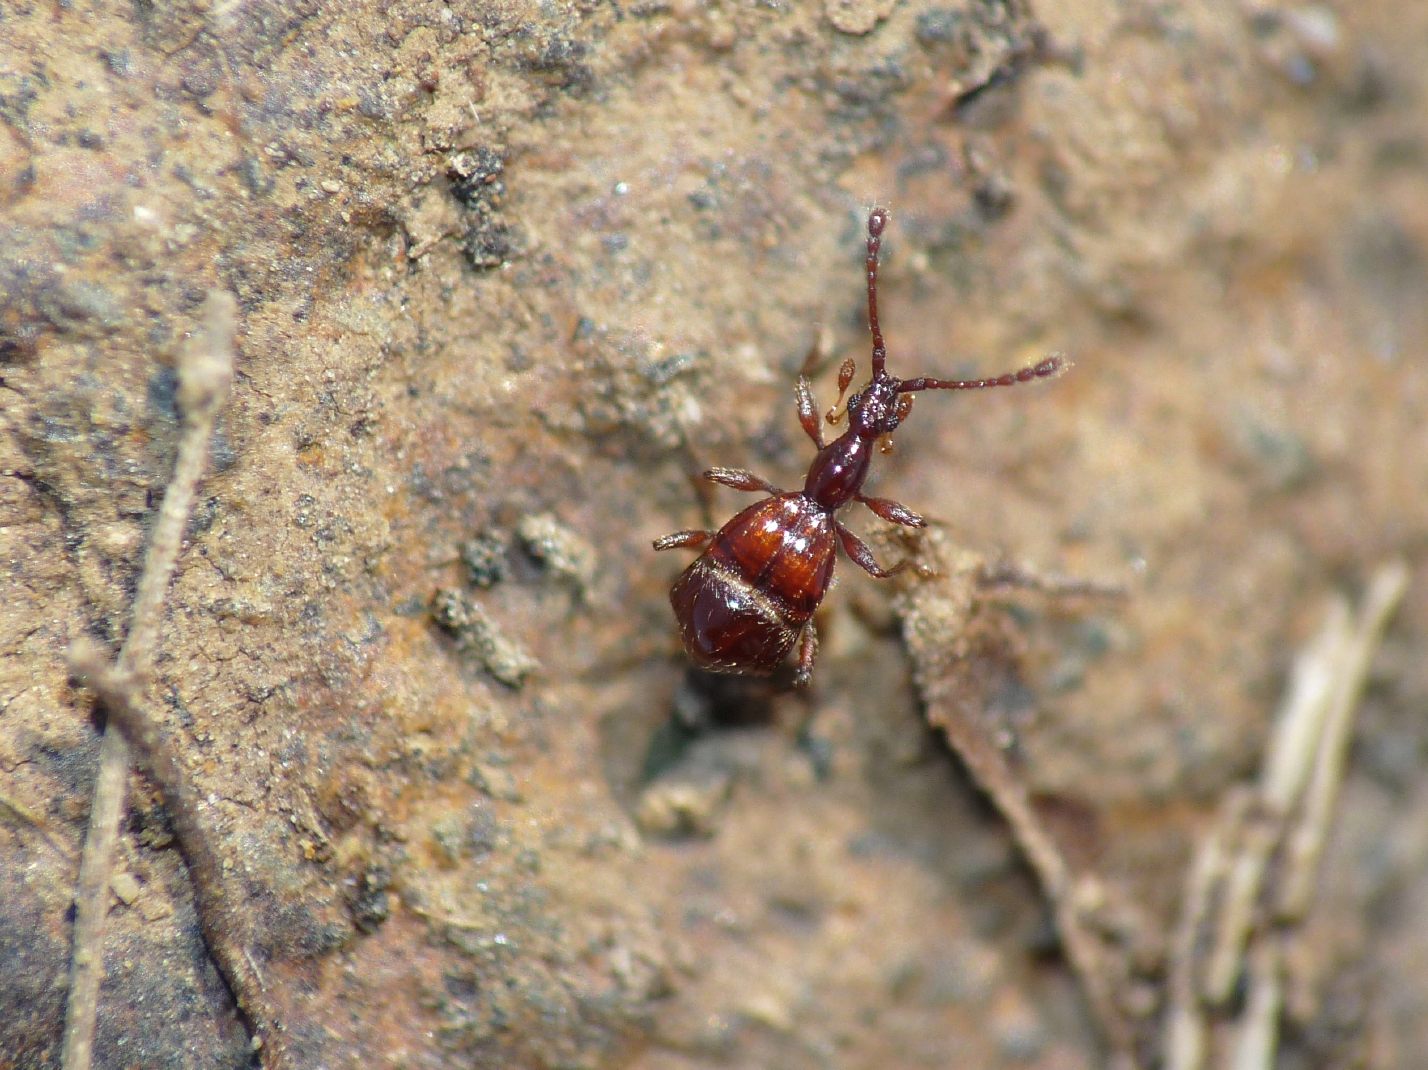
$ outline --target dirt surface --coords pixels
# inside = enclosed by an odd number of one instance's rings
[[[690,478],[707,464],[744,465],[788,486],[810,458],[793,409],[792,380],[815,338],[825,336],[824,404],[838,358],[865,358],[861,237],[868,207],[890,205],[882,311],[896,374],[996,373],[1062,350],[1076,367],[1053,385],[995,394],[921,397],[877,483],[984,555],[1127,585],[1120,603],[1023,602],[1007,613],[1006,734],[1028,788],[1068,849],[1163,933],[1177,913],[1186,864],[1225,792],[1254,775],[1289,665],[1333,591],[1356,592],[1378,561],[1405,556],[1413,584],[1378,656],[1286,1015],[1280,1066],[1397,1068],[1428,1047],[1428,658],[1428,66],[1428,7],[1382,1],[1334,5],[988,3],[309,3],[4,5],[0,27],[0,1066],[57,1067],[70,953],[71,904],[99,745],[90,698],[67,678],[65,651],[82,634],[116,649],[179,431],[173,360],[211,287],[240,300],[237,376],[173,586],[152,691],[253,922],[257,963],[302,1066],[1095,1068],[1104,1048],[1008,830],[924,720],[888,592],[847,565],[819,620],[824,642],[812,691],[706,679],[687,669],[664,595],[683,555],[651,553],[651,538],[732,515],[739,495],[697,490]],[[200,938],[187,874],[154,787],[136,775],[119,852],[95,1065],[248,1067],[252,1041]],[[1146,1024],[1157,1020],[1162,964],[1143,962]]]

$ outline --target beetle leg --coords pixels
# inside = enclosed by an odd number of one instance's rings
[[[763,479],[746,470],[718,467],[707,469],[703,474],[705,479],[742,491],[760,491],[774,495],[783,494],[781,490]]]
[[[887,578],[909,567],[910,561],[906,559],[888,569],[882,568],[876,561],[870,549],[850,530],[839,522],[835,521],[835,528],[841,544],[848,557],[874,577],[879,578]]]
[[[713,537],[714,533],[706,530],[682,530],[654,540],[653,547],[656,551],[685,547],[701,547]]]
[[[850,358],[844,360],[840,367],[838,378],[838,393],[837,400],[832,408],[827,412],[825,419],[831,426],[839,423],[847,411],[844,402],[848,387],[856,371],[856,363]]]
[[[795,677],[795,685],[800,687],[807,686],[810,680],[817,652],[818,642],[815,627],[811,619],[804,625],[800,643],[798,661]]]
[[[875,515],[887,521],[909,527],[923,527],[926,523],[923,517],[897,502],[887,499],[864,496],[860,494],[855,499],[868,507]]]
[[[805,431],[820,450],[824,447],[821,419],[817,410],[810,383],[806,375],[800,375],[796,387],[796,393],[799,421]]]

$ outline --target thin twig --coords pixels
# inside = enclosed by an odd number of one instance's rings
[[[204,328],[181,355],[179,399],[185,415],[174,476],[167,488],[150,541],[133,608],[131,627],[118,659],[119,669],[142,689],[151,670],[163,603],[178,555],[196,487],[204,468],[215,419],[226,397],[232,376],[232,345],[237,303],[229,293],[211,292],[204,306]],[[114,849],[123,808],[130,749],[121,732],[106,732],[101,745],[98,773],[76,891],[76,916],[62,1060],[63,1070],[88,1070],[91,1064],[98,992],[103,972],[103,940]]]
[[[178,400],[185,419],[173,476],[169,484],[153,530],[134,602],[131,627],[118,661],[142,682],[147,683],[156,649],[162,609],[181,546],[197,486],[207,462],[208,448],[219,411],[225,402],[232,382],[236,300],[227,292],[213,291],[203,304],[204,327],[185,348],[180,362]]]
[[[1098,887],[1094,881],[1077,881],[1060,850],[1037,815],[1024,786],[1006,759],[967,718],[959,713],[954,702],[928,695],[928,720],[942,730],[949,744],[1007,823],[1021,852],[1034,871],[1051,906],[1066,956],[1079,977],[1092,1009],[1118,1055],[1131,1059],[1134,1049],[1134,1035],[1119,1006],[1100,941],[1086,924],[1083,903],[1097,898]]]
[[[7,795],[0,793],[0,811],[7,812],[20,822],[30,825],[56,854],[70,863],[75,860],[75,855],[72,847],[56,835],[42,816],[37,814],[28,807]]]
[[[1000,591],[1024,590],[1060,598],[1085,598],[1089,600],[1126,600],[1129,596],[1129,590],[1124,583],[1093,580],[1052,573],[1041,573],[1024,565],[1009,561],[1001,561],[984,566],[979,572],[978,581],[980,591],[984,596],[993,597]]]
[[[92,1049],[99,987],[103,972],[102,956],[105,921],[109,903],[109,883],[119,822],[123,807],[129,757],[128,746],[120,733],[108,732],[103,739],[88,828],[83,850],[75,896],[75,918],[69,992],[62,1058],[62,1070],[88,1070],[92,1061]]]
[[[1037,813],[1021,779],[997,742],[966,713],[964,687],[965,651],[960,644],[982,594],[980,588],[988,574],[984,562],[975,555],[958,551],[941,531],[929,528],[920,535],[921,581],[905,580],[900,597],[904,636],[915,663],[917,682],[927,708],[928,720],[941,731],[977,783],[1005,819],[1020,850],[1033,869],[1052,908],[1067,959],[1080,980],[1088,1002],[1120,1065],[1136,1065],[1134,1031],[1116,996],[1124,974],[1089,921],[1105,892],[1095,879],[1077,877]],[[1020,586],[1028,585],[1027,575],[1017,575]]]
[[[230,891],[221,854],[215,848],[213,838],[199,817],[205,805],[195,793],[182,766],[145,701],[137,677],[108,662],[94,643],[79,639],[70,650],[71,671],[95,693],[114,727],[124,736],[160,793],[193,884],[197,917],[206,942],[240,1008],[263,1043],[263,1062],[267,1067],[290,1066],[280,1017],[249,950],[253,945],[247,913]]]

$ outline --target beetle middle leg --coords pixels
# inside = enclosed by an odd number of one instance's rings
[[[906,558],[890,568],[885,569],[877,563],[869,547],[842,523],[835,521],[834,526],[840,542],[847,556],[875,578],[888,578],[908,568],[911,563]]]
[[[762,478],[746,470],[720,467],[713,467],[702,473],[705,479],[742,491],[760,491],[773,495],[782,495],[783,491]]]
[[[869,508],[875,515],[889,522],[915,528],[926,526],[926,522],[922,516],[893,500],[866,496],[859,494],[854,498]]]
[[[653,541],[653,548],[657,551],[686,547],[698,548],[707,543],[713,537],[714,532],[706,530],[690,529],[675,532]]]

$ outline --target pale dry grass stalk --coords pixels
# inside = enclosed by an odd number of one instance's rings
[[[107,710],[122,689],[126,700],[137,708],[152,668],[163,605],[178,556],[196,488],[205,466],[214,424],[231,386],[236,303],[232,295],[214,290],[205,302],[203,327],[181,353],[179,398],[184,422],[174,475],[168,486],[152,532],[132,611],[132,620],[105,703]],[[91,1066],[99,986],[103,975],[103,937],[109,902],[109,886],[130,761],[129,744],[122,731],[105,731],[75,898],[76,916],[62,1059],[63,1070],[87,1070]],[[80,673],[95,666],[74,665]]]
[[[1166,1070],[1201,1070],[1212,1061],[1211,1019],[1229,1003],[1242,977],[1246,997],[1226,1041],[1223,1065],[1232,1070],[1269,1070],[1275,1059],[1292,947],[1312,900],[1322,852],[1333,822],[1359,697],[1381,634],[1407,587],[1408,574],[1403,562],[1393,561],[1376,570],[1357,614],[1342,597],[1331,602],[1320,630],[1299,654],[1266,751],[1260,783],[1228,794],[1191,868],[1170,965],[1169,1006],[1163,1043]]]

